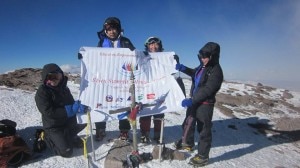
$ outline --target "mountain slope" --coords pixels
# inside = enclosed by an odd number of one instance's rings
[[[300,116],[299,107],[300,94],[296,92],[292,92],[280,89],[272,88],[260,84],[255,86],[248,84],[229,82],[224,82],[218,96],[218,102],[214,111],[213,124],[213,142],[210,157],[210,164],[205,167],[233,168],[234,167],[294,167],[299,168],[300,162],[299,120]],[[4,86],[0,86],[0,107],[1,119],[10,119],[17,122],[17,131],[26,141],[31,148],[35,129],[42,126],[40,115],[35,105],[34,99],[35,91],[28,91],[8,88]],[[23,167],[87,167],[87,159],[84,158],[82,149],[75,149],[74,157],[68,159],[57,156],[53,156],[49,150],[42,153],[40,157],[34,160],[24,163]],[[103,142],[95,142],[95,161],[92,161],[91,167],[103,167],[104,163],[105,157],[112,145],[112,139],[117,138],[118,134],[118,121],[112,121],[107,124],[107,136]],[[185,111],[167,113],[165,118],[164,139],[166,146],[172,148],[173,142],[180,138],[181,134],[181,124],[185,116]],[[170,168],[178,167],[182,168],[189,167],[188,162],[189,158],[184,161],[173,160],[160,162],[156,160],[140,165],[140,167],[163,167]],[[139,145],[140,152],[152,152],[155,143],[148,145]],[[77,97],[79,85],[72,82],[68,83],[74,97]],[[191,84],[189,80],[184,80],[187,91]],[[186,153],[187,158],[196,154],[196,150],[190,153]],[[84,138],[88,132],[84,129],[80,134]],[[88,140],[88,151],[91,151],[91,144]]]

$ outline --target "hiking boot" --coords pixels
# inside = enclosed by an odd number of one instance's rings
[[[204,157],[198,154],[195,155],[195,156],[190,159],[189,164],[199,167],[204,166],[208,164],[209,159],[208,157]]]
[[[151,141],[149,137],[149,132],[143,132],[141,133],[140,142],[143,143],[150,143]]]
[[[103,139],[106,135],[105,129],[96,129],[96,133],[95,138],[96,141],[102,141]]]
[[[194,145],[191,145],[184,143],[183,144],[181,139],[179,140],[174,143],[174,147],[178,150],[194,151],[193,150]]]
[[[143,143],[150,143],[151,142],[149,137],[144,135],[145,136],[141,136],[140,138],[140,142]]]
[[[120,141],[121,140],[127,141],[129,139],[128,132],[129,131],[121,131],[119,137]]]
[[[181,150],[192,151],[193,151],[193,147],[195,147],[193,145],[189,145],[189,144],[182,143],[181,146]]]
[[[165,147],[165,145],[163,145],[163,149],[161,155],[162,159],[165,160],[173,160],[174,158],[174,151],[176,151],[170,148]]]
[[[83,140],[78,136],[76,136],[73,140],[73,147],[78,148],[83,148],[84,144],[83,145]]]

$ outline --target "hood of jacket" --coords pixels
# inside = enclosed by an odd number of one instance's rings
[[[210,54],[210,59],[208,63],[208,67],[210,65],[214,65],[219,64],[220,52],[220,45],[214,42],[209,42],[205,44],[199,51],[199,53],[198,58],[200,62],[202,62],[200,57],[201,53],[203,53]]]
[[[59,66],[53,63],[48,64],[44,65],[44,66],[41,73],[42,80],[44,83],[46,79],[48,74],[50,73],[57,72],[62,73],[62,75],[64,75],[63,72]]]
[[[110,39],[111,40],[115,40],[119,38],[122,33],[123,30],[122,29],[120,20],[116,17],[108,17],[103,24],[103,29],[98,32],[97,33],[98,37],[100,40],[106,38]],[[110,27],[113,27],[117,29],[118,33],[118,34],[117,38],[113,39],[108,38],[105,32],[106,29]]]

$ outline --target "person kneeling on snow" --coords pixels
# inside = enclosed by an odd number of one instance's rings
[[[53,63],[51,63],[44,66],[41,74],[43,83],[40,85],[36,93],[35,98],[36,105],[42,116],[43,128],[45,132],[45,140],[48,147],[53,150],[54,153],[63,157],[68,157],[72,156],[73,151],[73,147],[82,148],[83,146],[83,142],[77,134],[83,129],[84,129],[86,125],[81,125],[77,124],[76,113],[83,113],[86,106],[81,105],[79,101],[75,101],[67,85],[68,78],[64,74],[60,67]]]

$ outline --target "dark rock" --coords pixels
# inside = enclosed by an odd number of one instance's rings
[[[0,86],[6,86],[11,88],[15,88],[24,90],[33,91],[37,90],[37,89],[42,82],[41,79],[41,75],[42,69],[27,68],[23,68],[23,69],[16,70],[12,72],[10,72],[6,74],[0,74]],[[80,81],[80,77],[79,74],[74,75],[68,74],[64,74],[69,77],[69,81]]]

